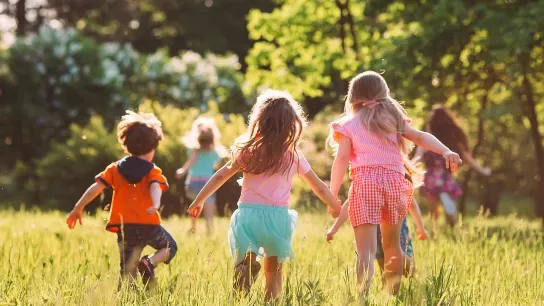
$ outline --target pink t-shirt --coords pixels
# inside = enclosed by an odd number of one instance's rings
[[[293,163],[289,171],[288,171],[283,174],[279,173],[269,174],[253,174],[244,172],[243,175],[242,189],[239,203],[260,204],[273,206],[288,207],[294,174],[303,175],[310,171],[312,169],[302,153],[298,153],[298,158],[294,158]]]
[[[338,142],[341,134],[350,138],[352,142],[352,149],[350,153],[350,168],[353,169],[360,167],[371,166],[379,166],[388,169],[400,172],[404,175],[405,171],[404,162],[400,147],[396,144],[397,134],[389,134],[386,139],[382,136],[375,133],[371,132],[364,127],[358,114],[348,117],[338,122],[332,123],[331,126],[334,132],[334,139]],[[407,118],[406,121],[408,122],[411,120]]]

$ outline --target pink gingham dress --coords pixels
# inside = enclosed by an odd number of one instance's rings
[[[350,177],[352,181],[348,197],[349,205],[349,216],[352,226],[356,227],[363,224],[378,224],[383,223],[396,224],[406,216],[412,201],[413,185],[405,177],[404,163],[401,151],[396,142],[397,134],[390,134],[387,139],[366,129],[363,125],[358,114],[340,120],[331,124],[334,134],[334,139],[338,142],[341,136],[350,137],[352,144],[350,155]]]

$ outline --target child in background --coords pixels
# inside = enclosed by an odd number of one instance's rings
[[[442,202],[447,221],[453,227],[457,220],[457,213],[455,200],[461,195],[463,191],[453,176],[450,170],[444,167],[443,157],[434,153],[418,147],[414,159],[416,160],[422,158],[427,170],[424,179],[424,185],[421,189],[422,194],[427,198],[434,221],[438,220],[438,208]],[[477,161],[473,159],[469,151],[467,137],[451,113],[442,105],[434,105],[429,115],[427,124],[425,129],[446,145],[458,152],[466,163],[473,169],[482,175],[487,176],[491,175],[491,169],[482,167]]]
[[[332,169],[330,188],[334,196],[338,195],[346,170],[351,167],[350,175],[352,182],[349,194],[349,218],[354,231],[358,255],[357,262],[357,280],[363,295],[367,293],[371,283],[377,244],[377,228],[380,224],[384,252],[385,276],[388,290],[392,294],[398,294],[405,261],[400,242],[402,223],[411,204],[413,189],[413,185],[405,177],[405,157],[408,147],[405,138],[444,157],[447,166],[455,170],[461,162],[458,154],[453,152],[430,134],[413,129],[410,125],[406,112],[398,102],[391,97],[389,88],[381,75],[371,70],[358,75],[350,81],[344,115],[331,124],[330,144],[337,150]],[[413,168],[408,161],[408,167]],[[376,107],[364,107],[372,105]]]
[[[155,151],[163,135],[160,121],[152,114],[137,114],[127,110],[127,115],[123,116],[118,126],[118,140],[129,156],[111,164],[95,178],[96,182],[90,186],[77,203],[67,219],[67,224],[70,229],[74,228],[78,221],[82,225],[82,212],[85,206],[94,199],[108,186],[114,189],[106,230],[117,233],[117,239],[120,252],[120,266],[122,279],[129,275],[134,280],[137,276],[137,269],[146,285],[155,279],[154,268],[161,263],[168,264],[177,252],[177,245],[173,238],[161,225],[161,219],[158,211],[162,193],[168,189],[168,183],[161,170],[152,163]],[[143,249],[148,245],[158,250],[153,254],[139,258]]]
[[[261,267],[256,260],[257,256],[264,257],[264,272],[266,281],[265,297],[268,302],[280,296],[282,285],[282,263],[295,257],[290,243],[298,217],[296,211],[288,209],[293,176],[298,173],[310,187],[327,205],[330,213],[335,217],[340,213],[340,203],[332,195],[327,187],[311,169],[303,154],[299,151],[298,146],[306,121],[301,107],[288,93],[274,90],[267,90],[258,97],[250,115],[248,132],[236,140],[233,146],[231,160],[215,174],[201,191],[187,211],[196,218],[200,213],[207,199],[223,184],[236,173],[241,170],[243,174],[242,190],[237,210],[232,214],[228,238],[235,267],[235,287],[240,290],[248,290],[256,278]]]
[[[188,172],[186,180],[186,195],[193,200],[200,191],[212,176],[223,158],[227,156],[227,151],[220,142],[220,134],[213,119],[209,118],[199,118],[192,124],[192,130],[185,135],[182,139],[183,144],[189,149],[189,158],[182,168],[178,169],[176,173],[177,178],[181,178]],[[216,211],[216,197],[213,193],[207,200],[203,209],[207,227],[208,234],[212,233],[214,226],[213,218]],[[190,232],[195,232],[196,228],[196,218],[192,218]]]
[[[400,237],[401,248],[407,260],[405,261],[403,275],[408,276],[415,272],[415,266],[414,251],[410,234],[406,219],[405,217],[402,222]],[[424,226],[420,209],[418,204],[415,198],[412,198],[412,204],[409,209],[409,213],[415,221],[417,237],[420,240],[424,240],[428,239],[427,233]],[[347,200],[343,205],[340,215],[328,231],[326,236],[327,242],[329,242],[334,239],[334,236],[346,220],[348,217],[349,203]],[[377,229],[377,246],[376,259],[383,274],[384,271],[384,253],[382,243],[382,236],[379,226]],[[405,167],[406,171],[405,178],[411,182],[414,186],[416,188],[421,184],[414,182],[412,172],[406,165]]]

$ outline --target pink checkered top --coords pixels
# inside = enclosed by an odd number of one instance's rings
[[[405,171],[403,157],[400,149],[396,142],[397,134],[389,134],[386,139],[382,136],[372,132],[365,128],[361,121],[358,113],[351,116],[346,117],[337,122],[332,123],[331,126],[334,132],[334,139],[338,142],[341,134],[350,138],[352,142],[352,146],[350,156],[350,169],[354,169],[359,167],[372,166],[378,166],[402,173],[404,176]],[[410,119],[406,118],[407,122],[410,122]]]

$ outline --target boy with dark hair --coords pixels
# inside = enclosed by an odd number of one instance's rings
[[[168,189],[168,183],[161,170],[151,162],[159,142],[163,137],[160,121],[152,114],[137,114],[133,112],[127,111],[127,115],[123,116],[118,126],[118,140],[129,156],[111,164],[102,172],[95,177],[95,183],[90,186],[76,204],[66,220],[69,228],[73,229],[78,221],[82,225],[82,212],[85,206],[94,199],[107,187],[114,188],[109,218],[106,229],[117,234],[120,253],[120,261],[121,275],[124,279],[129,274],[134,280],[139,270],[145,285],[155,279],[154,269],[160,262],[168,264],[177,252],[177,244],[169,233],[162,227],[159,212],[161,194]],[[143,248],[148,245],[158,250],[150,255],[139,258]]]

